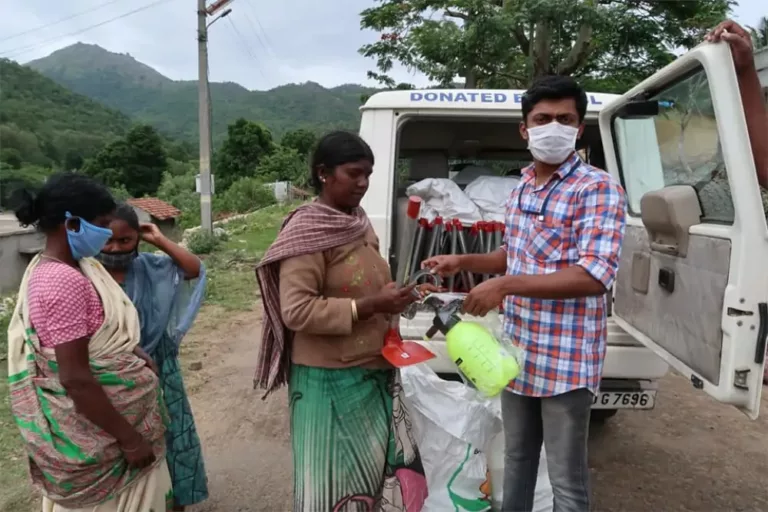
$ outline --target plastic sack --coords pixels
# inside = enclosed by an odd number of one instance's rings
[[[467,185],[464,191],[469,200],[473,202],[478,208],[484,220],[487,221],[504,222],[506,214],[505,207],[507,201],[511,193],[520,182],[520,178],[516,176],[511,177],[489,176],[480,176]]]
[[[476,391],[459,382],[442,381],[426,364],[405,367],[400,370],[403,388],[409,407],[417,445],[419,449],[428,484],[428,496],[422,512],[478,512],[491,510],[492,496],[489,470],[484,450],[489,443],[502,429],[500,413],[492,401],[484,398]]]
[[[480,165],[469,164],[461,168],[451,179],[463,188],[476,179],[481,176],[493,176],[497,174],[493,169]]]
[[[415,195],[423,199],[420,216],[430,221],[439,216],[448,219],[459,219],[465,226],[483,220],[480,210],[455,182],[449,179],[427,178],[409,186],[405,191],[408,196]]]
[[[413,425],[413,433],[420,452],[428,487],[428,497],[421,512],[481,512],[500,509],[503,496],[504,452],[500,398],[487,399],[471,388],[459,382],[446,381],[437,376],[426,364],[405,367],[400,370],[403,389]],[[553,512],[553,496],[544,449],[542,449],[536,484],[533,512]]]

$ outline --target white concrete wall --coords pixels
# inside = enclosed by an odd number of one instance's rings
[[[138,217],[140,223],[148,223],[152,222],[152,219],[149,213],[142,209],[138,207],[133,206],[132,209],[133,208]]]
[[[756,66],[764,92],[767,104],[768,102],[768,47],[767,47],[760,50],[755,53],[755,60]]]
[[[25,270],[34,253],[42,249],[45,240],[43,235],[33,229],[19,229],[15,231],[0,233],[0,296],[17,291]]]

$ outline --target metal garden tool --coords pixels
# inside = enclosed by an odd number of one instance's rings
[[[465,235],[463,225],[459,219],[454,219],[454,224],[457,236],[458,245],[458,249],[461,254],[470,254],[469,247]],[[475,285],[474,275],[470,272],[466,271],[462,271],[461,273],[463,288],[467,291],[471,290]]]
[[[384,345],[382,349],[382,355],[389,363],[398,368],[421,363],[434,358],[435,354],[417,343],[404,341],[399,332],[399,315],[392,315],[389,328],[385,336]],[[413,273],[412,269],[415,247],[417,241],[418,221],[421,204],[421,199],[415,196],[410,196],[407,212],[407,220],[402,239],[411,242],[402,244],[398,257],[398,265],[395,284],[399,289],[407,282],[415,282],[411,277]],[[415,295],[419,298],[418,292],[414,290]]]

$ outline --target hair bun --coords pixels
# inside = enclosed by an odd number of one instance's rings
[[[40,215],[37,198],[35,192],[27,188],[21,188],[14,191],[11,195],[10,200],[10,204],[18,220],[23,227],[34,225],[40,220]]]

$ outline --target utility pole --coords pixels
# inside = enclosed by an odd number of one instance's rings
[[[207,45],[208,33],[206,0],[197,0],[198,30],[198,49],[199,71],[198,85],[199,103],[199,146],[201,229],[211,234],[213,228],[212,220],[211,169],[211,122],[210,115],[208,71],[208,56]]]
[[[217,0],[207,8],[205,0],[197,0],[198,30],[198,48],[199,70],[198,86],[199,100],[199,147],[201,222],[201,229],[209,233],[213,231],[212,214],[212,187],[211,164],[212,133],[211,128],[211,111],[208,74],[208,53],[207,49],[208,35],[208,28],[215,22],[231,13],[233,9],[226,9],[208,24],[207,17],[215,14],[233,0]]]

